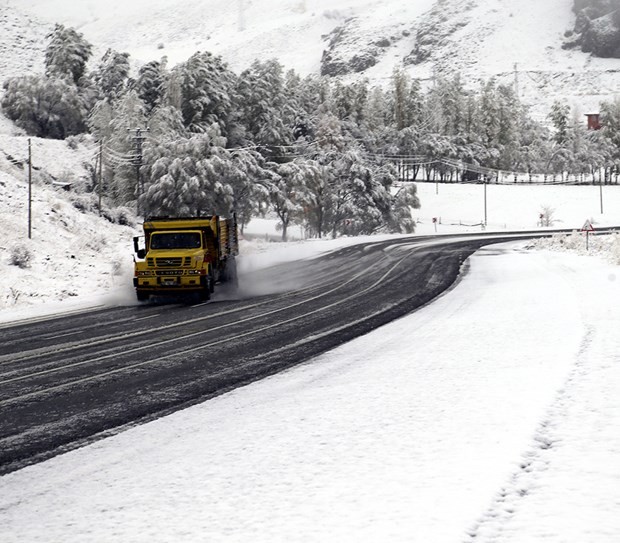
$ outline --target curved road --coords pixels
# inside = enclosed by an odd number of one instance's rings
[[[351,246],[311,260],[298,261],[263,270],[241,278],[242,283],[274,284],[280,293],[242,298],[217,291],[212,301],[206,304],[188,305],[167,303],[100,309],[31,322],[0,326],[0,475],[113,433],[130,424],[143,422],[222,393],[300,363],[422,306],[453,284],[465,259],[482,245],[515,238],[486,236],[454,237],[410,237]]]

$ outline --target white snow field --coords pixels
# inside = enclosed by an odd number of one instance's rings
[[[0,523],[3,542],[281,541],[526,542],[616,542],[620,533],[620,461],[620,401],[617,392],[620,386],[620,269],[596,257],[549,251],[525,251],[523,241],[484,248],[469,259],[470,269],[456,287],[423,309],[298,367],[188,409],[0,478]]]

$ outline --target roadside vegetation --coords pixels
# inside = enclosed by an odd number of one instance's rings
[[[458,162],[483,168],[546,173],[603,171],[607,180],[620,164],[620,101],[601,105],[603,130],[587,131],[563,102],[554,104],[546,123],[534,121],[511,88],[490,80],[477,89],[468,89],[457,73],[452,79],[438,79],[430,89],[422,90],[418,82],[395,70],[388,88],[371,87],[366,80],[347,84],[322,76],[301,77],[292,70],[288,71],[275,59],[257,61],[238,75],[219,57],[203,51],[170,68],[165,58],[145,64],[133,75],[128,54],[108,50],[98,63],[91,62],[92,46],[75,30],[58,24],[48,38],[44,74],[5,79],[1,104],[4,115],[33,137],[67,140],[72,146],[87,142],[101,150],[101,161],[92,166],[92,180],[82,189],[95,195],[101,182],[108,207],[136,206],[141,215],[195,215],[236,211],[241,225],[268,212],[279,219],[283,240],[292,226],[301,226],[310,237],[368,234],[378,232],[413,232],[415,225],[410,211],[420,206],[414,183],[397,188],[399,159],[422,156],[431,166],[413,171],[412,178],[430,174],[430,168],[440,167],[438,174],[443,180],[455,174],[448,164]]]

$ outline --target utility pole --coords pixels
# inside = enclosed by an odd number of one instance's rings
[[[484,184],[484,226],[486,227],[488,223],[487,220],[487,182],[485,177]]]
[[[102,211],[102,194],[103,190],[102,183],[102,170],[103,148],[103,140],[101,140],[99,147],[99,157],[98,170],[99,168],[98,177],[98,204],[99,214],[101,217]]]
[[[144,140],[146,139],[142,134],[142,128],[137,128],[132,130],[136,133],[133,137],[135,145],[135,153],[132,160],[132,163],[136,168],[137,203],[137,215],[141,215],[140,204],[140,198],[143,193],[143,187],[140,170],[143,163],[142,161],[143,157],[142,151]],[[146,130],[148,133],[149,129],[147,126]],[[133,129],[128,128],[128,132]]]
[[[519,98],[519,88],[518,69],[518,65],[516,62],[514,65],[514,88],[516,97]]]
[[[31,144],[31,140],[29,137],[28,142],[28,205],[28,238],[31,239],[32,237],[31,233],[32,227],[32,161]]]

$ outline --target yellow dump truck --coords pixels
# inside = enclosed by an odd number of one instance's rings
[[[194,218],[178,218],[158,217],[146,219],[143,225],[143,247],[140,249],[142,235],[134,238],[135,261],[134,284],[138,300],[145,301],[151,296],[167,296],[190,295],[198,296],[202,300],[208,300],[214,289],[216,283],[229,283],[236,286],[237,279],[235,258],[238,254],[238,234],[235,214],[230,219],[217,216]]]

